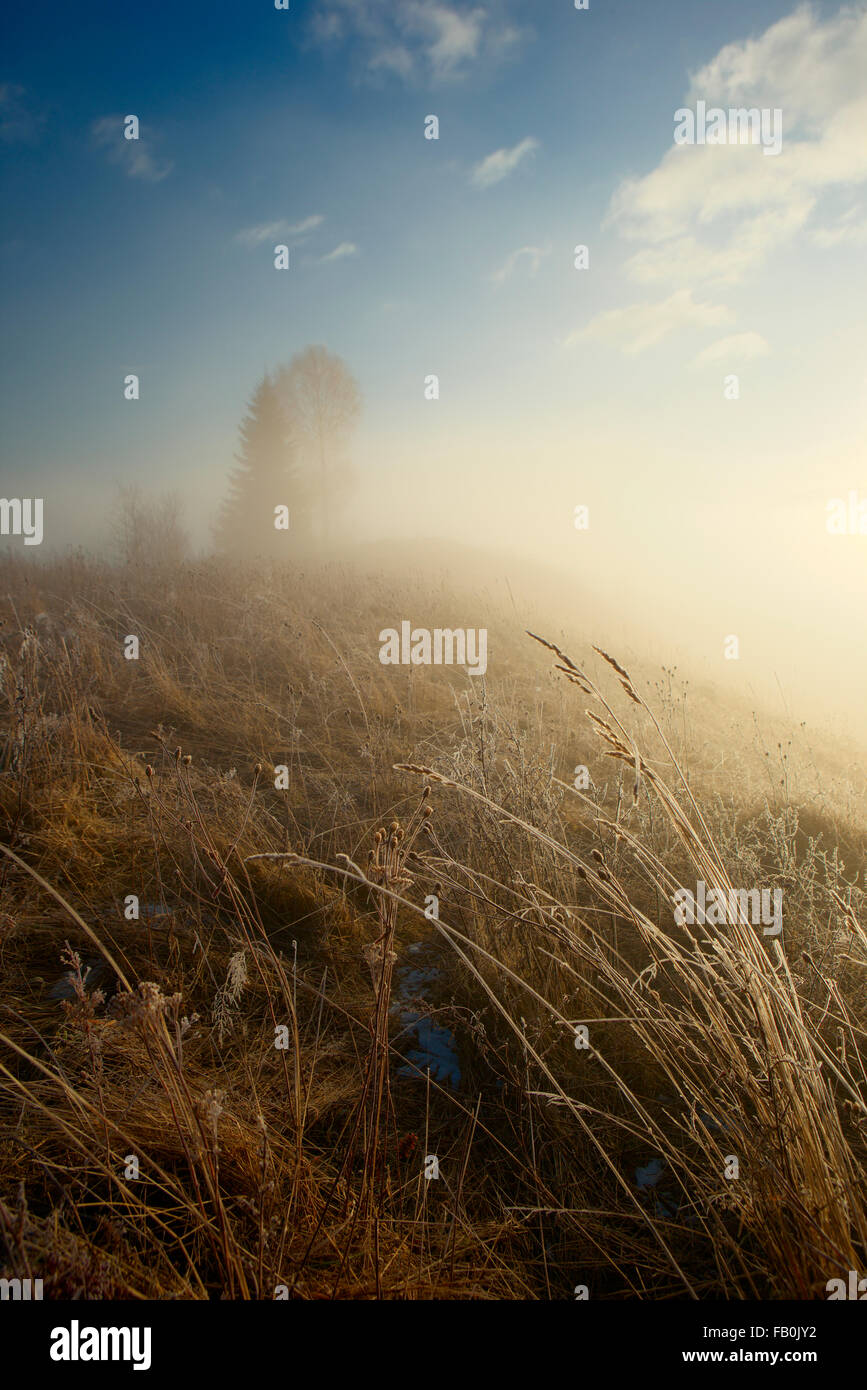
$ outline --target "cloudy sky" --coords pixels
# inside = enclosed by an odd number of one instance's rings
[[[46,2],[7,18],[0,77],[2,360],[0,383],[4,493],[46,497],[46,544],[87,539],[120,480],[186,488],[204,534],[231,463],[239,418],[262,370],[316,341],[343,356],[359,378],[366,406],[355,455],[371,483],[357,510],[359,529],[443,535],[551,558],[674,624],[681,617],[712,663],[721,663],[723,635],[741,633],[745,673],[759,661],[797,683],[806,665],[827,671],[855,697],[867,673],[859,648],[867,588],[866,537],[827,534],[827,502],[867,488],[867,334],[864,315],[867,247],[867,7],[736,0],[721,6],[687,0],[595,0],[582,12],[569,0],[293,0],[281,11],[268,0],[152,0],[145,6]],[[675,111],[698,103],[780,109],[783,151],[769,158],[757,144],[674,145]],[[140,375],[141,400],[123,400],[123,377]],[[274,270],[276,243],[290,246],[290,270]],[[123,140],[125,115],[139,116],[140,140]],[[574,530],[575,506],[589,506],[590,530]],[[439,376],[440,399],[424,400],[424,378]],[[424,139],[427,116],[438,116],[439,140]],[[589,247],[589,268],[575,269],[577,244]]]

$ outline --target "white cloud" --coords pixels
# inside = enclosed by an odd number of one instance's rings
[[[350,256],[358,254],[358,248],[354,243],[348,242],[342,242],[329,253],[319,258],[322,264],[335,261]]]
[[[169,174],[174,166],[172,161],[159,159],[151,153],[149,145],[140,135],[139,139],[126,139],[124,133],[124,116],[117,115],[99,118],[91,125],[91,135],[95,145],[105,150],[110,161],[125,169],[128,176],[150,182],[159,182]]]
[[[728,306],[706,303],[696,303],[690,290],[678,290],[662,303],[642,302],[622,308],[602,312],[594,317],[586,327],[569,335],[563,345],[570,347],[583,340],[594,339],[611,342],[620,346],[626,354],[633,355],[648,349],[678,329],[716,326],[730,321],[733,316]]]
[[[730,362],[751,360],[768,354],[770,350],[768,343],[761,335],[755,332],[743,332],[745,333],[730,335],[719,339],[701,351],[694,361],[698,367],[722,361]]]
[[[486,12],[481,8],[463,14],[440,3],[412,3],[405,8],[409,29],[422,35],[433,77],[439,80],[453,76],[462,64],[470,62],[478,57],[482,39],[482,30]]]
[[[262,244],[282,237],[291,240],[299,240],[320,226],[324,220],[324,215],[319,214],[308,217],[297,223],[292,224],[284,220],[279,220],[254,225],[243,229],[236,234],[235,240],[250,248],[255,248]]]
[[[702,98],[710,105],[780,108],[783,126],[782,153],[770,159],[752,145],[670,146],[652,173],[623,181],[612,199],[607,219],[625,238],[645,244],[626,264],[629,277],[643,283],[667,281],[681,286],[740,282],[803,230],[823,197],[832,191],[850,189],[867,181],[867,7],[846,8],[824,22],[814,9],[804,6],[754,39],[728,45],[690,79],[689,105]],[[836,239],[855,239],[847,232]]]
[[[287,244],[303,242],[308,236],[322,225],[325,219],[323,214],[314,214],[292,224],[284,219],[252,225],[242,229],[235,236],[235,241],[252,250],[265,243],[278,244],[282,242]],[[335,246],[333,250],[317,258],[317,263],[322,264],[335,261],[358,254],[358,248],[354,243],[346,241]]]
[[[833,113],[864,96],[867,73],[867,11],[846,5],[824,23],[813,5],[803,4],[792,14],[770,26],[759,38],[728,44],[713,59],[693,76],[691,95],[740,104],[780,107],[797,122],[820,131]]]
[[[383,48],[374,53],[367,65],[371,71],[383,70],[393,72],[407,79],[411,76],[413,69],[413,61],[412,56],[408,49],[402,45],[396,45]]]
[[[478,187],[487,188],[501,181],[514,171],[522,161],[539,147],[539,143],[534,137],[527,137],[512,148],[504,148],[492,153],[475,166],[471,175],[471,181]]]
[[[493,272],[490,277],[491,281],[497,284],[502,284],[512,276],[522,257],[529,257],[529,271],[531,276],[536,274],[543,257],[549,253],[548,249],[531,246],[525,246],[511,253],[506,259],[502,266]]]
[[[741,283],[751,271],[761,266],[772,249],[789,238],[804,226],[815,204],[815,199],[806,197],[802,199],[791,199],[787,207],[777,207],[740,219],[736,230],[726,225],[719,237],[699,239],[692,229],[684,235],[660,240],[642,248],[626,261],[625,270],[630,279],[642,284],[667,283],[682,287],[704,285],[733,285]]]
[[[351,39],[356,40],[368,72],[392,72],[406,81],[417,80],[444,82],[462,78],[478,62],[496,63],[511,55],[525,36],[524,31],[504,22],[484,7],[445,3],[441,0],[325,0],[321,0],[310,21],[313,41],[325,45]]]
[[[867,5],[861,4],[824,19],[812,6],[803,6],[753,39],[728,44],[690,79],[687,104],[692,109],[700,99],[710,107],[780,110],[783,135],[781,153],[767,158],[758,144],[674,145],[676,98],[672,103],[672,142],[649,174],[625,179],[613,194],[605,221],[634,247],[624,266],[628,278],[642,285],[665,287],[674,292],[659,304],[643,303],[598,315],[586,329],[569,337],[571,343],[585,336],[613,338],[628,352],[639,352],[678,328],[704,326],[733,317],[725,305],[697,302],[693,295],[743,283],[796,238],[806,235],[818,246],[867,241],[867,225],[850,215],[810,232],[811,220],[841,195],[851,195],[867,178]],[[696,360],[697,366],[737,352],[742,356],[769,350],[758,334],[742,333],[710,345]]]

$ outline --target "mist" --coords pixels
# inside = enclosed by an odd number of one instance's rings
[[[285,1317],[267,1316],[268,1302],[318,1303],[337,1327],[336,1302],[559,1301],[626,1375],[686,1359],[787,1360],[844,1357],[843,1319],[823,1322],[823,1303],[867,1296],[867,785],[864,756],[867,373],[867,3],[661,0],[329,0],[60,5],[49,0],[8,25],[0,99],[0,458],[0,1299],[142,1304],[155,1350],[184,1302],[201,1303],[200,1337],[178,1336],[171,1354],[199,1377],[229,1372],[242,1301],[261,1357],[286,1358]],[[94,1359],[122,1359],[139,1328],[79,1335]]]

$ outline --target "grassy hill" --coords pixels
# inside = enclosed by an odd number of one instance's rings
[[[47,1297],[572,1298],[577,1287],[603,1298],[826,1298],[825,1283],[867,1263],[867,1204],[864,1200],[867,808],[846,749],[681,677],[666,662],[607,645],[604,608],[549,596],[542,581],[419,550],[264,570],[206,561],[177,570],[106,568],[84,558],[2,566],[4,722],[0,747],[0,1220],[7,1250],[3,1274],[45,1278]],[[488,670],[481,678],[447,666],[383,666],[378,633],[407,619],[415,626],[488,629]],[[672,895],[699,882],[717,890],[783,890],[783,932],[774,938],[730,909],[718,923],[677,925]]]

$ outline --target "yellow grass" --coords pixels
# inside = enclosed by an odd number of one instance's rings
[[[47,1297],[572,1298],[577,1285],[602,1298],[825,1298],[827,1280],[867,1266],[864,880],[867,814],[839,753],[701,696],[693,703],[668,675],[626,664],[525,607],[409,575],[396,578],[327,565],[254,571],[209,562],[175,571],[109,570],[78,558],[40,567],[3,565],[5,714],[0,770],[0,1256],[4,1275],[44,1278]],[[440,966],[433,992],[413,1007],[455,1034],[463,1072],[460,1088],[401,1074],[412,1044],[395,1008],[395,965],[419,941]],[[484,680],[447,668],[382,667],[377,635],[407,615],[419,624],[489,628],[489,673]],[[715,926],[676,926],[671,895],[701,879],[714,888],[782,887],[785,931],[772,939],[735,915]],[[656,1158],[663,1166],[656,1188],[639,1187],[635,1171]],[[125,635],[140,636],[140,660],[123,659]],[[576,765],[590,768],[590,788],[574,789]],[[130,894],[142,905],[138,921],[124,917]],[[425,1179],[426,1157],[438,1158],[439,1179]],[[51,994],[67,970],[66,1000]],[[435,893],[439,920],[423,912]]]

